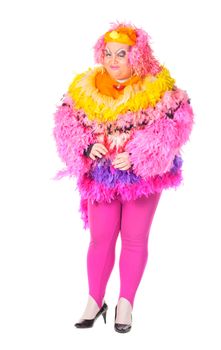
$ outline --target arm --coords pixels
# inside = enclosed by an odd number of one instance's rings
[[[145,178],[159,174],[161,175],[169,170],[172,165],[173,160],[176,154],[178,154],[182,146],[188,141],[193,125],[193,112],[190,105],[190,101],[185,91],[175,88],[174,90],[166,92],[162,100],[157,104],[153,110],[153,113],[156,113],[161,116],[152,123],[141,130],[136,130],[133,135],[131,140],[126,145],[125,149],[130,155],[130,160],[133,164],[133,170],[136,175],[139,175]]]
[[[93,160],[85,155],[85,149],[87,149],[90,144],[94,143],[93,135],[90,129],[83,126],[78,120],[78,111],[73,108],[73,102],[71,98],[67,96],[65,96],[60,106],[58,106],[54,116],[55,125],[53,130],[53,134],[55,138],[58,153],[61,159],[66,165],[66,169],[58,172],[55,178],[57,179],[66,175],[80,177],[89,170]]]

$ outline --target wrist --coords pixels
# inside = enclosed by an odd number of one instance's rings
[[[89,157],[91,150],[94,144],[93,142],[91,145],[90,143],[86,149],[85,148],[83,154],[88,157]]]

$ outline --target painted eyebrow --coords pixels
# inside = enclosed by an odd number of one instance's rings
[[[119,49],[114,53],[119,53],[122,52],[120,51],[127,52],[129,51],[123,48]]]
[[[121,48],[119,49],[114,53],[118,53],[122,51],[126,52],[130,51],[123,48]],[[112,53],[110,49],[109,48],[105,48],[104,51],[108,51],[106,52]]]

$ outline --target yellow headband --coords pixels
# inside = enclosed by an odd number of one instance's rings
[[[104,37],[104,41],[107,43],[108,42],[117,42],[126,44],[130,45],[134,45],[136,42],[136,34],[134,30],[129,28],[124,27],[122,28],[118,28],[117,30],[113,30],[105,33]]]

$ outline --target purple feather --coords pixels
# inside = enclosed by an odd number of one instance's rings
[[[108,187],[115,187],[118,182],[126,184],[130,184],[137,183],[141,180],[141,176],[137,176],[130,170],[124,171],[126,170],[114,169],[112,166],[110,160],[101,159],[99,163],[96,163],[95,167],[90,170],[90,177],[97,182],[105,185]]]
[[[176,155],[173,161],[173,166],[170,171],[173,173],[175,173],[179,170],[177,169],[180,169],[183,163],[183,161],[181,157]]]

